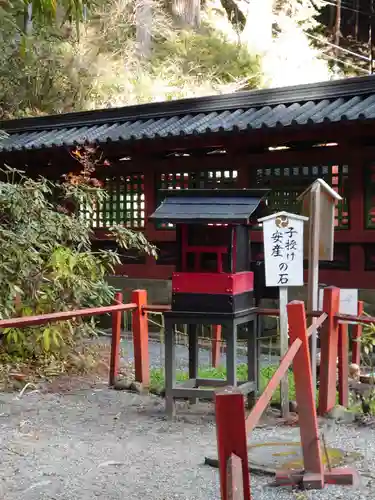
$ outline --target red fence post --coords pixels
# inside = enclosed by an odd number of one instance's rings
[[[324,289],[323,310],[328,316],[322,327],[320,337],[321,354],[320,361],[320,374],[319,397],[319,415],[323,415],[330,411],[336,404],[337,361],[338,351],[339,327],[338,319],[334,316],[339,313],[340,289],[335,287],[328,287]]]
[[[247,440],[245,424],[245,413],[244,398],[242,394],[235,389],[227,389],[215,394],[217,441],[221,494],[221,500],[229,500],[227,478],[228,462],[233,454],[240,458],[242,463],[243,491],[243,500],[251,500],[248,461],[248,457]]]
[[[221,325],[213,325],[212,328],[212,334],[213,332],[212,341],[212,367],[217,368],[219,364],[220,360],[220,345],[221,339],[222,329]]]
[[[109,385],[112,386],[115,384],[116,379],[118,375],[120,358],[121,327],[121,323],[122,311],[113,311],[112,314],[112,326],[111,349],[110,362],[109,381]],[[123,302],[123,297],[122,293],[116,293],[114,299],[114,304],[118,304]]]
[[[304,482],[314,483],[316,488],[322,488],[324,484],[324,471],[318,433],[318,425],[315,400],[316,396],[313,384],[308,337],[307,333],[305,307],[303,302],[299,301],[293,301],[287,305],[289,329],[289,335],[292,343],[299,338],[302,343],[293,360],[293,368],[296,391],[296,398],[298,413],[305,474],[304,477]]]
[[[135,380],[141,383],[145,386],[149,386],[150,379],[149,370],[149,362],[148,329],[147,312],[143,310],[143,307],[147,305],[147,292],[144,290],[135,290],[132,292],[131,301],[137,305],[137,307],[132,314],[133,339],[135,366]]]
[[[339,404],[345,407],[348,407],[349,401],[349,389],[348,385],[349,369],[349,353],[348,330],[348,323],[340,323],[339,326],[339,332],[338,355],[338,375],[339,397]]]
[[[356,364],[360,367],[360,358],[361,346],[360,342],[362,334],[362,325],[357,323],[357,324],[353,325],[352,334],[352,363]],[[362,316],[364,309],[364,301],[358,301],[358,316]]]

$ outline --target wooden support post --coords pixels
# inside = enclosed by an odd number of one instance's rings
[[[147,292],[144,290],[134,290],[131,297],[131,301],[137,304],[137,308],[133,311],[132,316],[133,338],[134,351],[135,369],[135,380],[148,388],[150,380],[149,371],[149,362],[148,329],[147,314],[142,308],[147,305]]]
[[[248,461],[247,439],[245,425],[245,412],[243,395],[235,389],[228,389],[215,394],[216,417],[217,439],[221,494],[221,500],[231,500],[228,495],[227,472],[228,462],[233,454],[240,458],[242,463],[243,491],[243,500],[251,500]]]
[[[170,321],[166,321],[165,324],[165,385],[165,402],[166,414],[168,419],[173,419],[176,411],[175,402],[173,395],[173,391],[176,381],[176,371],[175,348],[175,333],[174,324]]]
[[[232,454],[227,463],[227,496],[228,500],[244,500],[243,488],[242,465],[241,459],[234,454]]]
[[[289,334],[291,342],[300,339],[301,345],[294,358],[293,363],[293,368],[296,391],[296,399],[298,410],[299,422],[304,465],[303,469],[305,474],[304,479],[310,483],[313,479],[316,488],[322,488],[324,485],[324,470],[319,440],[318,425],[315,400],[316,396],[313,382],[308,338],[307,333],[305,307],[303,302],[299,301],[293,301],[287,305],[289,328]]]
[[[288,291],[287,287],[279,287],[279,307],[280,311],[279,322],[280,350],[281,358],[284,357],[288,349],[288,320],[287,311],[288,295]],[[287,371],[285,375],[282,379],[280,385],[280,389],[281,409],[282,417],[286,419],[289,417],[289,394],[288,373]]]
[[[248,372],[247,381],[256,383],[254,389],[248,395],[247,399],[248,403],[248,407],[251,409],[255,405],[258,394],[259,386],[259,349],[258,330],[259,316],[257,315],[252,323],[252,327],[250,330],[250,323],[247,324],[247,364]]]
[[[361,346],[360,340],[362,335],[362,325],[358,324],[354,324],[352,330],[352,362],[360,366],[361,358],[360,360]],[[364,305],[363,301],[358,301],[358,316],[362,316],[364,309]]]
[[[328,316],[322,327],[320,336],[321,344],[320,375],[319,398],[319,415],[323,415],[330,411],[336,404],[337,359],[338,353],[338,346],[339,324],[335,315],[339,313],[340,289],[333,287],[328,287],[324,289],[323,310]]]
[[[320,226],[320,211],[321,187],[319,183],[312,186],[312,188],[309,194],[310,198],[310,211],[308,259],[308,268],[307,311],[310,313],[318,309],[319,263]],[[317,333],[314,329],[310,339],[313,384],[316,389],[317,383],[316,369],[317,351]],[[312,323],[316,320],[313,318]]]
[[[339,326],[339,333],[338,356],[338,368],[339,376],[338,374],[339,390],[339,404],[347,408],[349,404],[349,391],[348,382],[349,372],[349,368],[348,329],[348,325],[345,323],[341,323]]]
[[[222,333],[222,329],[221,325],[213,325],[212,328],[212,367],[217,368],[220,362],[220,348]]]
[[[198,376],[199,358],[198,328],[198,325],[194,324],[188,324],[188,346],[189,368],[189,379],[192,380],[192,379],[196,380]],[[190,398],[190,404],[196,404],[199,400],[196,398]]]
[[[115,383],[118,375],[120,358],[121,327],[122,311],[113,311],[112,314],[112,326],[111,349],[110,359],[109,382],[109,386],[113,386]],[[123,302],[123,297],[122,293],[116,293],[114,299],[114,304],[118,304]]]

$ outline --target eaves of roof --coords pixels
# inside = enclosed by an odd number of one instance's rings
[[[246,224],[251,216],[257,209],[260,203],[268,191],[264,189],[254,190],[238,190],[234,189],[224,190],[195,190],[176,190],[174,193],[169,190],[161,190],[166,197],[149,219],[155,222],[188,223],[225,221],[229,223],[235,223]]]
[[[0,122],[0,130],[6,131],[10,136],[0,139],[0,151],[8,151],[40,149],[89,143],[99,143],[182,136],[200,135],[206,133],[243,131],[264,128],[287,127],[293,125],[317,124],[325,122],[336,122],[344,120],[375,120],[375,76],[369,76],[314,84],[214,96],[132,106],[121,108],[91,111]]]

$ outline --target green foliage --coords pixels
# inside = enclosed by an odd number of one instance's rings
[[[14,170],[5,170],[0,185],[0,299],[0,318],[35,315],[111,304],[115,290],[107,284],[105,277],[120,261],[117,252],[107,251],[92,252],[90,240],[91,231],[87,224],[76,215],[69,215],[63,205],[67,202],[91,202],[91,206],[105,197],[105,193],[99,189],[62,183],[52,183],[44,179],[33,180]],[[14,328],[4,330],[3,349],[14,356],[22,358],[36,357],[50,353],[62,354],[85,335],[93,332],[95,321],[74,320],[19,330]],[[111,232],[121,247],[137,249],[156,256],[155,247],[147,242],[143,235],[116,226]]]
[[[252,87],[259,83],[259,65],[256,59],[249,54],[247,50],[240,45],[229,42],[222,34],[206,26],[204,31],[200,33],[184,30],[175,33],[155,48],[152,69],[157,76],[164,73],[174,74],[175,84],[179,84],[179,80],[183,80],[183,75],[188,75],[192,78],[203,81],[208,78],[215,84],[227,84],[239,80],[252,80]]]
[[[367,356],[372,354],[374,352],[375,344],[375,326],[374,322],[369,324],[363,324],[362,327],[362,334],[360,340],[363,351]],[[369,316],[366,312],[364,315]]]
[[[205,368],[199,370],[199,378],[226,380],[226,368],[221,365],[217,368]],[[161,390],[164,386],[164,373],[162,369],[155,368],[150,370],[150,390]],[[278,367],[276,366],[268,366],[260,369],[260,390],[263,391],[271,379]],[[296,396],[293,372],[289,369],[288,373],[289,385],[289,400],[295,400]],[[247,381],[247,368],[246,364],[239,364],[237,367],[237,379],[240,381]],[[178,382],[182,382],[188,379],[188,373],[185,371],[178,370],[176,374],[176,378]],[[277,389],[274,393],[271,401],[274,403],[280,403],[280,394]]]
[[[358,340],[361,344],[361,349],[362,353],[361,360],[361,364],[366,366],[371,375],[369,382],[374,387],[374,381],[373,377],[374,371],[375,333],[375,323],[370,323],[368,324],[362,324],[362,335]],[[351,402],[351,406],[355,409],[361,411],[366,414],[375,414],[375,391],[372,387],[372,390],[368,391],[364,394],[361,395]],[[366,313],[364,313],[365,316],[370,316]],[[360,407],[358,406],[360,399]]]
[[[36,27],[32,36],[22,38],[22,49],[13,43],[17,35],[17,29],[9,27],[8,32],[4,32],[0,36],[3,40],[0,58],[0,117],[2,109],[4,117],[37,115],[47,113],[59,113],[83,107],[85,102],[90,99],[90,94],[92,87],[90,83],[92,76],[87,68],[83,64],[79,65],[72,45],[64,39],[63,34],[57,30]]]
[[[20,27],[7,15],[8,22],[1,31],[0,38],[2,49],[0,56],[0,117],[7,117],[58,113],[112,106],[128,105],[145,102],[234,91],[243,86],[254,87],[259,84],[260,63],[240,45],[230,40],[217,29],[204,23],[198,31],[183,29],[173,21],[163,4],[154,1],[151,31],[152,41],[152,55],[149,61],[140,61],[136,43],[135,0],[110,0],[91,4],[91,16],[81,29],[80,36],[68,23],[60,24],[47,22],[39,15],[33,22],[33,30],[30,36],[20,35]]]

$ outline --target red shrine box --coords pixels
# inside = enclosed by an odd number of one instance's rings
[[[164,191],[165,198],[150,219],[156,222],[171,223],[175,224],[179,255],[179,260],[176,271],[172,276],[172,311],[236,313],[253,307],[254,278],[250,268],[251,261],[249,229],[265,211],[265,196],[269,190],[229,190],[194,190]]]

